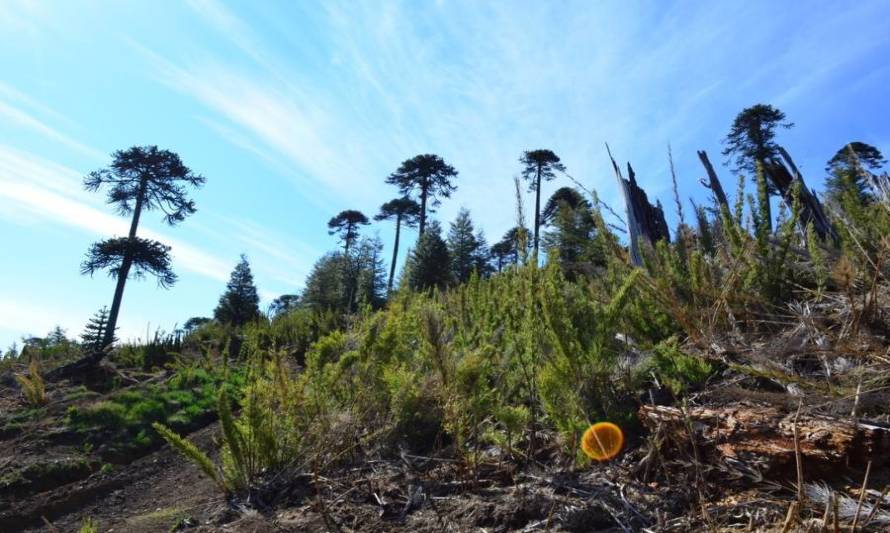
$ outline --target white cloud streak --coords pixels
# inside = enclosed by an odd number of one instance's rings
[[[15,107],[0,100],[0,119],[4,119],[26,129],[31,130],[49,139],[90,157],[97,160],[103,158],[104,154],[77,141],[49,126],[23,110]]]
[[[71,183],[78,183],[79,175],[75,171],[28,154],[0,146],[0,198],[14,206],[19,214],[28,213],[36,219],[45,220],[91,233],[105,236],[127,234],[128,225],[126,221],[92,207],[71,190]],[[148,238],[158,240],[172,247],[171,254],[175,263],[187,270],[212,279],[223,281],[227,280],[231,265],[202,250],[150,229],[144,229],[139,233]]]

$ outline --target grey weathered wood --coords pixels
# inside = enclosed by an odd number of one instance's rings
[[[726,208],[727,212],[729,210],[729,206],[727,198],[721,183],[708,157],[707,153],[703,150],[697,151],[698,156],[706,170],[708,177],[708,182],[701,180],[702,185],[711,190],[718,204],[722,208]]]

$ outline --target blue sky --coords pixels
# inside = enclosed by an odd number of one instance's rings
[[[707,149],[715,162],[732,118],[744,107],[762,101],[782,108],[797,127],[779,134],[812,186],[821,185],[824,163],[844,142],[862,140],[890,153],[890,60],[890,2],[663,2],[375,1],[277,2],[35,1],[0,0],[0,251],[0,348],[27,334],[44,334],[57,323],[75,335],[95,310],[111,301],[113,280],[79,276],[79,265],[90,242],[125,231],[127,223],[103,203],[103,196],[82,191],[82,176],[109,163],[111,151],[151,143],[178,152],[188,166],[207,177],[207,185],[193,194],[200,211],[178,227],[166,228],[153,213],[146,217],[139,233],[171,244],[179,283],[166,292],[150,281],[128,283],[120,322],[122,338],[144,336],[147,328],[169,328],[191,316],[210,314],[241,251],[249,256],[263,300],[299,290],[314,260],[337,245],[324,226],[337,211],[353,207],[371,215],[395,192],[382,181],[403,160],[418,153],[438,153],[459,170],[458,191],[435,216],[446,223],[464,206],[493,242],[515,221],[512,177],[520,171],[517,159],[523,150],[546,146],[561,156],[570,173],[618,208],[618,196],[603,145],[607,141],[618,159],[631,161],[648,193],[672,207],[666,148],[671,143],[683,196],[703,197],[695,149]],[[392,227],[384,222],[366,229],[390,244]],[[719,171],[730,190],[735,179],[723,168]],[[566,184],[555,180],[544,193]]]

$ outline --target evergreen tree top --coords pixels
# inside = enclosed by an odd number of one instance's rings
[[[96,271],[108,269],[109,276],[117,278],[120,272],[126,256],[130,256],[132,263],[132,268],[128,275],[138,279],[143,279],[147,273],[156,277],[159,286],[163,288],[169,288],[177,281],[178,277],[172,270],[171,259],[169,253],[170,247],[157,241],[137,237],[132,240],[125,237],[117,237],[98,242],[93,244],[87,253],[87,257],[81,265],[81,274],[92,276]]]
[[[725,165],[735,162],[735,168],[737,172],[747,171],[753,175],[756,171],[756,163],[770,160],[775,154],[778,146],[774,141],[776,128],[792,128],[795,124],[785,121],[786,117],[782,111],[770,105],[764,104],[757,104],[741,111],[735,118],[729,132],[723,142],[727,147],[721,152],[726,158]]]
[[[400,217],[403,224],[410,227],[417,224],[420,211],[420,205],[414,200],[406,196],[391,200],[381,205],[379,213],[374,216],[374,220],[379,221]]]
[[[524,166],[522,171],[522,175],[525,179],[530,181],[529,190],[534,191],[537,187],[537,179],[539,172],[541,181],[549,181],[555,178],[555,171],[565,172],[565,167],[561,162],[559,157],[552,151],[548,149],[537,149],[535,150],[525,151],[519,160]]]
[[[141,210],[161,210],[164,214],[164,220],[170,225],[176,224],[195,212],[196,208],[193,200],[188,199],[185,186],[201,187],[206,181],[204,177],[194,173],[184,164],[176,153],[153,146],[135,146],[125,150],[119,150],[114,153],[112,163],[109,167],[92,172],[84,179],[84,186],[87,191],[95,192],[104,186],[108,187],[107,203],[115,205],[119,213],[123,215],[131,214],[139,202]]]
[[[884,166],[887,162],[878,148],[863,142],[857,141],[853,141],[839,149],[831,159],[827,162],[825,170],[830,173],[840,170],[848,170],[853,168],[858,164],[863,170],[878,170]]]
[[[448,198],[456,188],[450,181],[459,174],[452,166],[447,164],[440,156],[433,154],[421,154],[405,161],[386,179],[386,183],[397,186],[400,192],[406,196],[416,189],[427,192],[429,198],[433,206],[441,204],[438,197]]]
[[[545,224],[553,220],[559,210],[565,207],[573,210],[580,208],[590,209],[592,207],[589,201],[578,191],[574,188],[570,187],[562,187],[554,192],[548,200],[542,212],[542,219]]]
[[[250,267],[246,256],[242,254],[239,262],[232,273],[225,292],[221,297],[218,305],[214,312],[214,318],[224,323],[240,326],[259,318],[259,298]]]

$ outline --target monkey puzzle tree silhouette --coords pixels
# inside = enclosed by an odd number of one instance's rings
[[[763,165],[777,155],[778,146],[774,141],[777,127],[788,129],[794,127],[793,123],[785,122],[786,116],[782,111],[767,104],[757,104],[740,112],[735,118],[729,132],[723,142],[727,146],[721,153],[727,158],[724,164],[728,165],[734,162],[736,172],[747,171],[752,177],[756,172],[758,163]]]
[[[396,268],[400,239],[400,230],[403,223],[408,228],[417,226],[420,210],[420,205],[415,201],[407,197],[397,198],[385,203],[380,207],[380,211],[374,218],[375,221],[379,221],[395,219],[396,230],[391,263],[387,284],[387,294],[391,293]]]
[[[565,172],[565,168],[556,154],[550,150],[544,149],[538,149],[524,152],[519,161],[524,165],[522,175],[529,183],[529,192],[536,192],[534,227],[533,250],[536,257],[538,253],[541,221],[540,199],[542,181],[549,181],[555,178],[555,171]]]
[[[105,240],[92,245],[82,266],[82,273],[92,275],[96,270],[108,268],[111,276],[117,279],[113,300],[102,345],[107,347],[113,340],[126,281],[135,266],[135,277],[142,277],[147,273],[157,276],[159,285],[167,289],[177,278],[170,269],[169,247],[155,241],[137,238],[137,228],[143,211],[160,210],[166,223],[172,227],[196,211],[195,203],[186,196],[187,186],[199,187],[204,184],[205,178],[192,172],[174,152],[159,149],[155,146],[135,146],[128,149],[115,152],[111,166],[90,173],[84,180],[85,189],[92,192],[108,187],[107,203],[113,204],[120,215],[131,215],[129,235]],[[96,363],[102,356],[102,352],[97,352],[93,358]]]
[[[344,242],[344,255],[348,257],[350,247],[358,235],[359,226],[371,224],[368,219],[362,212],[355,210],[345,210],[330,219],[328,223],[329,235],[338,235],[340,239]]]
[[[451,179],[457,177],[458,173],[454,168],[446,163],[440,156],[432,154],[421,154],[403,162],[398,169],[386,179],[386,183],[396,185],[403,195],[409,195],[417,189],[420,202],[419,227],[419,236],[423,235],[426,228],[427,213],[435,212],[433,208],[441,204],[440,197],[448,198],[457,188],[451,183]]]

